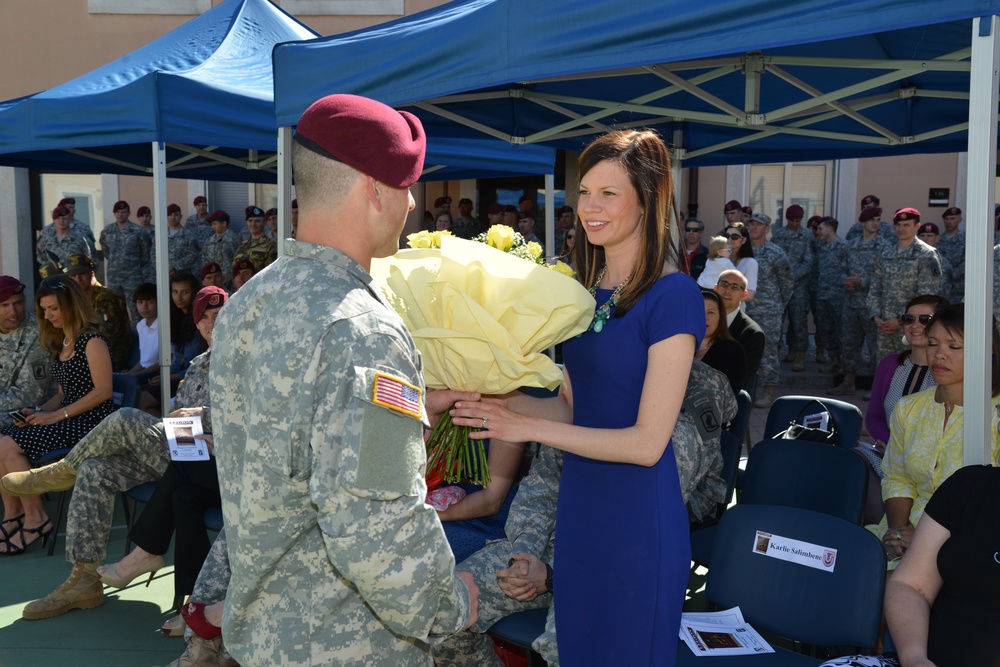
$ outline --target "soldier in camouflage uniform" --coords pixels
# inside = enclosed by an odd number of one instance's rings
[[[162,422],[140,410],[125,407],[111,414],[82,439],[62,461],[22,473],[7,474],[0,483],[6,493],[23,496],[73,489],[67,516],[66,558],[74,567],[67,581],[47,596],[28,604],[22,612],[25,619],[46,619],[74,609],[89,609],[103,604],[103,587],[95,570],[105,560],[116,494],[143,483],[160,480],[169,462],[168,445]],[[192,361],[176,395],[174,416],[200,415],[205,434],[213,433],[209,395],[210,349]],[[226,301],[225,292],[216,288],[206,288],[198,296],[210,289],[216,305],[202,304],[203,322],[215,319],[204,311],[218,310]],[[210,340],[212,329],[199,324],[201,334]]]
[[[246,209],[247,227],[250,236],[241,243],[237,249],[235,259],[248,258],[254,266],[255,272],[259,272],[275,260],[277,256],[277,246],[275,241],[264,233],[264,211],[255,206],[251,206]]]
[[[431,664],[430,644],[473,623],[478,591],[469,573],[455,572],[454,559],[435,511],[425,503],[423,430],[430,417],[447,409],[457,400],[475,400],[476,394],[447,391],[425,393],[419,354],[402,320],[371,285],[370,261],[396,252],[400,232],[414,201],[408,190],[421,173],[426,140],[419,121],[412,115],[355,95],[331,95],[308,107],[298,124],[292,154],[298,195],[302,200],[298,240],[289,242],[286,254],[235,293],[217,323],[211,379],[220,487],[232,573],[223,622],[228,649],[242,665],[363,665],[367,667]]]
[[[101,260],[102,256],[97,249],[95,236],[90,226],[75,218],[76,205],[75,198],[71,197],[61,199],[57,206],[66,206],[70,211],[70,217],[71,219],[70,228],[73,232],[83,236],[87,241],[90,255],[96,262]]]
[[[456,634],[433,648],[434,659],[438,667],[503,667],[486,632],[496,621],[514,613],[552,605],[551,583],[554,546],[556,508],[563,456],[561,451],[542,445],[528,474],[521,483],[505,524],[506,538],[491,542],[461,563],[459,567],[472,573],[480,589],[479,621],[467,631]],[[697,520],[715,512],[725,495],[726,485],[720,476],[722,467],[720,438],[723,425],[735,418],[738,407],[726,376],[698,360],[693,363],[681,412],[672,436],[682,494],[692,518]],[[535,647],[550,665],[557,665],[554,626]]]
[[[808,342],[809,281],[813,271],[814,261],[813,251],[814,239],[813,233],[809,229],[802,226],[803,208],[798,205],[792,205],[785,211],[786,226],[771,231],[771,242],[779,246],[785,253],[791,266],[794,280],[794,288],[787,308],[788,326],[787,340],[794,372],[804,371]]]
[[[103,286],[97,281],[94,273],[95,267],[93,260],[84,254],[69,257],[64,270],[67,275],[76,282],[90,299],[95,310],[102,320],[107,334],[114,372],[123,372],[128,370],[128,360],[133,340],[132,329],[126,304],[122,298]]]
[[[108,289],[124,298],[129,311],[130,318],[133,323],[138,321],[139,317],[134,305],[133,293],[138,286],[147,280],[151,253],[150,235],[140,226],[129,220],[130,208],[126,201],[117,201],[113,207],[115,222],[109,224],[101,231],[100,242],[105,262],[105,275]]]
[[[202,243],[202,265],[215,262],[221,266],[226,274],[226,286],[229,290],[232,285],[229,271],[234,262],[238,243],[235,233],[229,229],[230,217],[224,210],[216,210],[209,217],[213,234]]]
[[[146,265],[144,272],[144,282],[155,283],[156,279],[155,246],[155,228],[152,222],[152,214],[151,209],[147,206],[140,206],[136,212],[136,222],[147,235],[150,248],[150,260]]]
[[[42,404],[51,397],[55,389],[51,374],[52,354],[39,343],[38,328],[35,316],[25,310],[24,285],[11,276],[1,275],[0,280],[0,427],[12,424],[8,413],[23,408]]]
[[[920,225],[918,229],[917,237],[931,247],[937,252],[938,258],[941,264],[941,279],[937,294],[944,296],[948,298],[954,285],[954,269],[950,260],[942,253],[938,247],[939,242],[941,238],[939,227],[934,223],[927,222]],[[961,302],[964,296],[964,287],[963,292],[958,301]]]
[[[877,235],[890,245],[895,245],[897,242],[896,232],[893,226],[880,218],[879,227]],[[863,212],[866,208],[879,208],[881,216],[880,199],[874,195],[868,195],[861,200],[860,208]],[[864,225],[860,221],[854,224],[847,232],[845,240],[849,242],[863,235]]]
[[[200,246],[213,234],[213,229],[208,211],[208,203],[206,197],[199,195],[194,198],[193,203],[196,212],[192,215],[188,216],[184,224],[184,228],[194,237]]]
[[[872,357],[876,355],[876,328],[868,312],[867,297],[875,267],[882,255],[890,246],[879,234],[881,208],[872,207],[864,210],[859,218],[864,228],[863,235],[847,242],[847,277],[843,282],[845,298],[842,333],[842,364],[845,377],[840,385],[826,392],[830,395],[853,395],[856,391],[855,382],[861,358],[861,353],[866,340]],[[872,359],[873,364],[879,360]]]
[[[898,243],[883,254],[875,269],[867,300],[869,314],[873,319],[878,330],[878,359],[903,349],[903,339],[898,318],[905,308],[906,303],[915,296],[926,294],[937,294],[940,287],[941,267],[938,255],[935,250],[915,236],[921,215],[915,208],[902,208],[894,216],[894,224],[897,233]]]
[[[962,220],[962,210],[956,207],[950,207],[942,213],[944,228],[944,232],[940,237],[936,246],[941,256],[948,259],[952,268],[952,280],[949,286],[949,291],[941,295],[948,297],[951,303],[960,303],[964,301],[965,287],[965,251],[966,235],[964,231],[959,231]]]
[[[69,256],[79,254],[91,257],[90,247],[87,239],[82,233],[75,231],[71,228],[71,215],[68,207],[58,206],[52,212],[53,223],[43,228],[36,246],[36,257],[40,265],[53,261],[64,264]]]
[[[758,283],[754,299],[746,304],[746,312],[762,329],[766,338],[765,348],[758,373],[764,386],[763,395],[754,403],[755,407],[769,407],[774,399],[779,377],[780,361],[779,356],[783,314],[793,288],[794,282],[791,266],[787,257],[781,248],[766,238],[771,222],[770,216],[760,213],[752,215],[748,229],[753,247],[754,256],[758,264]]]
[[[167,209],[167,220],[168,226],[167,233],[168,255],[171,275],[178,273],[189,273],[196,274],[202,265],[201,258],[202,254],[197,233],[182,226],[181,221],[182,213],[178,204],[170,204]],[[151,263],[155,265],[155,249],[151,249],[154,253],[151,257]]]
[[[847,244],[837,236],[838,221],[831,217],[823,219],[819,226],[820,237],[816,256],[818,281],[816,326],[827,330],[829,336],[828,351],[831,359],[827,365],[820,367],[820,372],[837,372],[840,368],[840,358],[842,350],[842,333],[840,324],[843,316],[844,295],[843,282],[848,277],[847,264]]]

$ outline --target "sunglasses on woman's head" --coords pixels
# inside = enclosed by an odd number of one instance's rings
[[[40,284],[40,286],[47,289],[55,290],[64,289],[68,289],[67,285],[65,280],[57,278],[50,278],[43,280]]]
[[[924,314],[919,315],[909,314],[900,315],[900,322],[905,325],[909,325],[919,321],[919,323],[925,326],[929,324],[933,317],[932,315]]]

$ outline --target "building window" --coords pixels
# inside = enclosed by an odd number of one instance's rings
[[[212,8],[212,0],[88,0],[88,11],[92,14],[151,14],[174,15],[199,15]]]
[[[281,0],[280,5],[286,11],[296,16],[322,16],[331,15],[374,16],[401,16],[405,14],[404,0]]]
[[[831,162],[820,163],[765,165],[751,165],[747,201],[754,211],[766,213],[776,220],[782,220],[785,208],[794,204],[800,205],[805,211],[805,220],[815,215],[824,215],[830,208],[829,195],[831,191],[829,180],[832,174]]]

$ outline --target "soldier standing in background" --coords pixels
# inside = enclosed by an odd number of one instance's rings
[[[913,208],[903,208],[895,213],[893,222],[899,243],[884,252],[876,266],[867,300],[869,314],[878,329],[877,359],[903,349],[904,344],[899,319],[908,301],[916,296],[924,294],[937,294],[940,286],[941,266],[936,251],[915,236],[920,220],[920,212]]]
[[[52,212],[53,223],[43,228],[36,245],[36,258],[40,265],[53,261],[57,261],[64,266],[68,256],[80,254],[91,257],[90,246],[86,237],[80,232],[74,230],[71,225],[71,213],[69,208],[65,206],[57,206]]]
[[[455,572],[454,559],[435,511],[425,503],[423,427],[457,400],[476,400],[478,394],[444,391],[425,394],[419,354],[400,317],[371,284],[371,259],[394,254],[413,199],[408,189],[422,172],[426,138],[418,118],[375,101],[351,95],[330,95],[309,106],[298,123],[291,153],[301,216],[296,240],[288,242],[283,256],[235,293],[216,324],[213,366],[210,374],[220,485],[232,576],[222,624],[228,650],[243,666],[362,664],[372,667],[431,664],[430,643],[475,623],[478,590],[469,573]]]
[[[834,218],[828,217],[822,220],[818,228],[820,241],[816,244],[817,252],[816,259],[818,279],[816,326],[828,329],[828,335],[830,360],[828,364],[819,368],[820,372],[836,372],[840,370],[840,359],[842,351],[842,331],[841,326],[844,296],[843,281],[848,277],[847,266],[847,244],[837,236],[838,221]]]
[[[918,229],[917,238],[936,250],[941,266],[941,281],[937,294],[947,297],[950,294],[954,284],[954,269],[952,263],[938,248],[939,241],[941,237],[939,227],[934,223],[927,222],[921,224]],[[961,302],[961,297],[958,302]]]
[[[949,207],[942,215],[944,227],[944,233],[940,235],[936,248],[943,257],[947,258],[952,267],[953,273],[948,292],[943,295],[948,297],[951,303],[960,303],[964,301],[965,285],[965,252],[966,236],[965,232],[960,230],[962,219],[962,210],[956,207]]]
[[[115,221],[105,226],[100,235],[100,246],[106,263],[105,268],[106,287],[125,299],[131,322],[137,322],[139,318],[134,302],[134,291],[146,278],[150,273],[151,242],[149,234],[137,224],[129,220],[130,208],[126,201],[120,200],[113,205]]]
[[[178,204],[170,204],[167,208],[167,220],[168,224],[167,235],[169,270],[169,276],[178,273],[197,273],[201,265],[201,251],[197,234],[181,225],[182,210]],[[151,259],[151,264],[155,264],[155,254]]]
[[[845,374],[842,383],[836,387],[827,391],[828,395],[853,395],[856,390],[855,383],[863,348],[866,340],[872,357],[877,355],[877,333],[874,323],[868,313],[867,297],[875,267],[884,252],[890,248],[886,241],[879,235],[881,208],[871,207],[863,210],[858,219],[863,226],[863,235],[847,242],[847,277],[843,282],[845,297],[842,333],[842,366]],[[872,358],[872,368],[878,363],[878,358]]]
[[[761,397],[755,401],[754,407],[767,408],[773,402],[780,377],[780,345],[783,315],[793,288],[794,281],[791,266],[783,250],[773,242],[767,241],[767,233],[771,223],[770,215],[757,213],[752,216],[748,230],[753,248],[754,257],[758,264],[758,278],[756,294],[753,300],[746,304],[747,315],[755,321],[763,331],[766,339],[764,352],[759,371],[764,388]]]
[[[809,283],[814,263],[813,247],[814,239],[813,233],[801,225],[804,211],[800,205],[791,205],[785,212],[786,226],[772,230],[771,241],[784,251],[791,265],[794,281],[794,288],[787,308],[788,326],[787,338],[790,358],[784,360],[793,362],[793,371],[799,372],[804,371],[808,342]]]
[[[64,206],[69,209],[71,222],[70,224],[71,230],[85,237],[88,243],[90,256],[97,262],[101,260],[101,255],[97,249],[94,233],[90,226],[75,218],[76,205],[76,201],[74,197],[66,197],[59,201],[58,206]]]

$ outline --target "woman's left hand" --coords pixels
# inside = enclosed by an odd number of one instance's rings
[[[889,528],[883,537],[882,542],[885,549],[890,558],[898,558],[902,557],[910,545],[915,529],[908,525],[897,528]]]
[[[24,424],[31,426],[51,425],[56,423],[65,419],[62,408],[58,408],[57,410],[45,412],[34,412],[26,417]]]
[[[479,429],[470,433],[470,438],[479,439],[496,438],[510,442],[532,442],[535,436],[534,419],[512,411],[502,405],[505,399],[493,399],[487,398],[477,402],[459,401],[450,412],[454,424]]]

